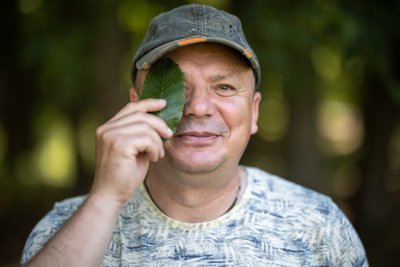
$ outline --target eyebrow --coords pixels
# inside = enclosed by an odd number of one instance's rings
[[[222,81],[228,78],[232,78],[231,77],[235,78],[239,77],[239,74],[237,72],[233,71],[230,71],[223,74],[218,74],[212,75],[206,78],[211,82],[217,82]],[[187,73],[183,72],[185,78],[187,77]]]

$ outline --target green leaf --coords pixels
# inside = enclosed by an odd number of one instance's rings
[[[163,119],[175,134],[178,124],[182,118],[184,103],[184,76],[178,65],[170,59],[165,58],[160,60],[152,66],[145,80],[142,93],[140,97],[141,99],[152,98],[165,99],[167,102],[167,106],[163,110],[153,113]]]

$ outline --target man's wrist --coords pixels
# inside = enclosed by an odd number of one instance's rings
[[[88,205],[95,208],[96,209],[100,212],[115,213],[115,214],[119,213],[120,210],[124,204],[124,202],[118,198],[108,195],[107,194],[94,191],[92,191],[88,196],[86,201],[87,205]]]

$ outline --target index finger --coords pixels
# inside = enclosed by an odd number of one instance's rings
[[[110,121],[112,121],[133,112],[142,112],[146,113],[155,112],[165,108],[165,107],[167,103],[165,99],[154,99],[149,98],[149,99],[140,100],[136,102],[130,102],[123,108],[110,119]]]

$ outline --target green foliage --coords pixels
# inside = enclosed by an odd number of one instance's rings
[[[144,83],[143,91],[141,95],[141,99],[154,98],[165,99],[167,102],[167,107],[160,111],[155,113],[158,116],[164,120],[174,133],[176,128],[182,117],[184,102],[184,77],[182,72],[177,64],[168,58],[160,59],[156,64],[153,65],[148,74]]]

